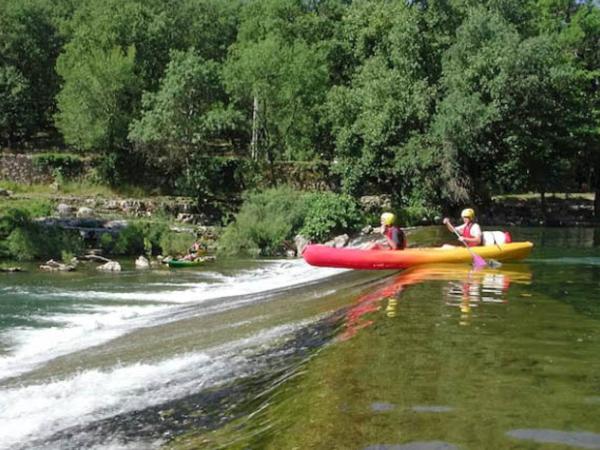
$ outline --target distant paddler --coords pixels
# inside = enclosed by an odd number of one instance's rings
[[[370,249],[383,250],[381,249],[402,250],[406,247],[406,238],[404,233],[401,228],[395,225],[395,214],[388,212],[384,212],[380,218],[380,222],[381,226],[380,230],[381,234],[385,237],[386,241],[384,244],[376,243],[371,244]]]

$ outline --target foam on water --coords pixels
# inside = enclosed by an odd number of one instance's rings
[[[274,327],[251,336],[199,353],[181,355],[157,363],[143,362],[126,366],[116,366],[109,370],[87,370],[61,380],[53,380],[48,383],[10,388],[0,390],[0,449],[12,448],[34,439],[39,442],[62,430],[116,415],[153,406],[255,373],[265,367],[269,360],[262,358],[252,359],[253,353],[280,340],[288,339],[298,329],[320,318],[316,317],[301,322]]]
[[[166,286],[178,287],[172,290],[157,290],[155,285],[150,285],[151,290],[142,290],[134,292],[95,291],[70,291],[45,294],[45,296],[65,298],[65,299],[82,298],[97,300],[114,300],[183,303],[197,303],[218,298],[261,293],[297,286],[321,280],[346,271],[346,269],[315,268],[308,265],[302,260],[278,260],[265,262],[265,267],[249,270],[245,270],[231,276],[214,273],[210,273],[213,282],[183,283],[178,285],[167,283]]]
[[[239,296],[236,300],[208,306],[201,312],[208,314],[233,309],[255,300],[257,295],[312,282],[329,277],[345,271],[338,269],[314,269],[301,260],[278,260],[266,262],[264,267],[242,271],[234,276],[227,276],[212,272],[207,273],[215,282],[186,283],[173,290],[161,291],[152,285],[144,285],[138,292],[120,292],[77,290],[58,292],[30,292],[26,295],[47,299],[49,297],[79,301],[71,313],[52,314],[36,318],[41,325],[34,328],[13,328],[0,335],[0,340],[10,350],[0,358],[0,379],[17,376],[57,357],[107,342],[141,327],[163,323],[173,320],[173,314],[184,304],[200,304],[208,300]],[[115,305],[115,301],[135,302],[148,302],[148,305]],[[111,306],[97,305],[105,300],[111,302]],[[85,302],[93,299],[94,305]]]
[[[1,341],[8,344],[9,349],[8,354],[0,358],[0,379],[16,376],[30,370],[43,363],[60,356],[106,342],[119,336],[135,328],[148,325],[157,313],[164,311],[168,307],[151,305],[143,306],[99,306],[87,307],[71,314],[57,314],[35,318],[42,323],[47,322],[47,326],[32,328],[14,328],[0,335]]]

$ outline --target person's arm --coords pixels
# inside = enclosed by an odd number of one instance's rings
[[[446,225],[447,229],[451,232],[454,233],[454,229],[455,230],[461,234],[462,229],[464,228],[464,225],[462,225],[454,227],[451,222],[449,218],[444,218],[443,220],[443,224]]]

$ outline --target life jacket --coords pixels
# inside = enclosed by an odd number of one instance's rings
[[[471,235],[471,229],[474,224],[474,222],[469,222],[469,224],[464,227],[462,231],[462,236],[466,238],[472,238],[475,237]],[[478,246],[479,245],[473,242],[464,242],[470,247]]]
[[[391,240],[393,240],[393,230],[397,230],[398,241],[397,244],[397,250],[403,250],[406,246],[406,238],[404,232],[398,227],[387,227],[385,231],[385,236]]]

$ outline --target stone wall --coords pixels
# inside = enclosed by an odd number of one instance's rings
[[[50,183],[54,180],[51,171],[41,171],[34,166],[31,155],[25,154],[0,153],[0,179],[7,180],[19,183],[29,184],[36,183]]]

